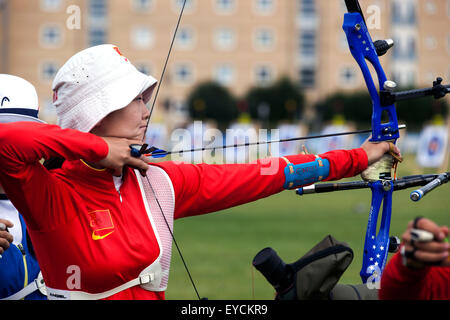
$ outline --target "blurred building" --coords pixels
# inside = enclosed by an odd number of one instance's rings
[[[349,52],[342,26],[345,4],[342,0],[188,0],[158,99],[153,120],[169,119],[174,125],[186,118],[184,102],[191,89],[201,81],[214,80],[226,86],[236,95],[241,96],[252,86],[264,86],[285,75],[300,83],[305,90],[310,105],[329,94],[343,90],[359,90],[365,88],[361,73]],[[55,116],[52,102],[51,82],[59,67],[73,54],[87,47],[104,43],[114,43],[142,71],[159,79],[166,58],[183,0],[0,0],[0,72],[16,74],[29,80],[37,87],[41,105],[41,117],[53,123]],[[393,38],[396,42],[395,49],[381,59],[389,78],[404,86],[429,86],[438,74],[450,83],[450,0],[360,0],[374,40],[384,38]],[[315,111],[310,108],[310,116]]]

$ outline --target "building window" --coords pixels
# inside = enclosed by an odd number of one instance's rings
[[[302,87],[307,88],[313,88],[316,84],[316,70],[313,68],[307,67],[300,69],[300,83]]]
[[[153,7],[154,5],[154,1],[152,0],[132,0],[132,7],[135,12],[146,12],[150,11]]]
[[[135,65],[138,71],[139,71],[147,75],[151,75],[152,70],[150,66],[146,63],[141,63],[139,62],[135,64]]]
[[[300,3],[299,7],[300,9],[300,14],[303,15],[308,16],[315,15],[316,11],[315,6],[315,0],[301,0],[299,1]]]
[[[235,31],[229,28],[220,28],[215,31],[214,36],[213,42],[215,47],[220,50],[232,50],[235,48],[236,44],[236,36]]]
[[[314,31],[302,31],[300,35],[300,51],[301,55],[306,56],[314,56],[316,52],[316,35]]]
[[[184,3],[185,0],[172,0],[173,4],[173,10],[178,13],[179,13],[183,7]],[[186,0],[185,9],[185,11],[193,11],[195,7],[195,0]]]
[[[62,8],[62,0],[41,0],[40,3],[41,10],[48,12],[56,12],[61,10]]]
[[[407,86],[411,86],[415,85],[416,81],[416,73],[413,71],[409,71],[407,74]]]
[[[142,26],[137,26],[132,29],[131,36],[132,43],[135,48],[140,49],[148,49],[152,47],[154,42],[154,37],[153,33],[148,27]]]
[[[189,84],[193,82],[194,78],[193,67],[189,64],[183,63],[185,64],[179,64],[175,65],[174,70],[174,78],[177,83],[182,84]]]
[[[393,71],[390,78],[393,79],[391,80],[397,84],[397,85],[400,84],[401,78],[401,77],[398,71]]]
[[[416,6],[414,2],[409,2],[408,4],[406,22],[409,25],[415,25],[416,23]]]
[[[222,85],[227,86],[231,85],[233,83],[234,79],[234,71],[235,73],[233,66],[229,64],[221,64],[217,66],[216,67],[214,71],[214,77],[215,81]]]
[[[415,3],[410,1],[406,2],[394,1],[392,4],[392,21],[394,24],[401,25],[415,25],[416,23],[416,7]]]
[[[416,59],[416,40],[412,37],[410,37],[407,42],[406,56],[409,60],[413,60]]]
[[[105,17],[106,15],[107,8],[106,7],[106,0],[90,0],[89,8],[89,12],[92,17]]]
[[[104,44],[106,43],[106,31],[102,28],[90,28],[89,33],[89,44],[90,46],[94,46]]]
[[[395,0],[392,4],[392,22],[395,24],[400,24],[402,21],[401,9],[400,4],[399,2],[395,2]]]
[[[437,8],[435,2],[430,0],[427,0],[425,3],[425,10],[428,14],[432,15],[436,14],[437,10]]]
[[[411,70],[398,70],[393,73],[392,77],[392,81],[394,81],[398,86],[403,87],[410,87],[415,85],[416,81],[416,75],[415,71]]]
[[[214,6],[216,13],[221,14],[227,14],[234,13],[236,8],[236,0],[213,0],[214,2]]]
[[[395,46],[393,47],[394,51],[393,54],[393,58],[399,60],[415,60],[416,58],[416,42],[415,37],[411,36],[409,37],[395,38],[394,40]]]
[[[255,13],[264,15],[273,14],[275,10],[275,4],[276,0],[254,0],[254,3]]]
[[[52,62],[45,62],[41,64],[40,71],[40,78],[43,80],[48,81],[52,81],[54,78],[59,69],[59,67],[56,63]]]
[[[270,85],[273,81],[274,77],[272,68],[270,66],[266,65],[260,65],[255,68],[254,72],[254,76],[256,85],[261,86],[266,86]]]
[[[182,27],[181,26],[177,34],[176,44],[179,49],[191,49],[194,47],[195,41],[195,33],[193,29],[193,28],[185,26]]]
[[[273,30],[265,29],[260,29],[255,32],[255,38],[254,42],[256,50],[270,50],[274,49],[275,41],[275,36]]]
[[[41,45],[45,47],[57,47],[61,46],[63,41],[63,37],[62,28],[58,25],[46,25],[41,28],[41,33],[40,37]]]
[[[357,73],[354,67],[342,67],[339,73],[339,82],[345,87],[354,87],[357,83]]]

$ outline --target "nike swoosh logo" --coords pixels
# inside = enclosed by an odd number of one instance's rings
[[[92,234],[92,239],[95,240],[100,240],[105,238],[114,232],[114,230],[102,236],[96,235],[95,232],[95,230]]]

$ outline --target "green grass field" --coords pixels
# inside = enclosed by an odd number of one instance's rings
[[[201,296],[214,300],[239,299],[274,299],[274,290],[258,271],[251,266],[252,259],[263,248],[272,246],[286,263],[291,263],[299,258],[327,235],[331,234],[338,240],[347,242],[355,252],[354,260],[341,279],[341,283],[361,283],[359,275],[362,262],[362,251],[370,204],[371,194],[370,190],[359,190],[310,195],[299,197],[292,191],[285,191],[277,195],[235,208],[203,216],[182,219],[175,222],[175,235]],[[418,203],[413,203],[409,198],[410,190],[394,192],[391,234],[400,237],[408,221],[419,215],[427,216],[440,224],[450,225],[450,185],[448,184],[434,191]],[[175,247],[173,249],[171,273],[166,298],[171,299],[197,299]],[[401,176],[417,173],[413,160],[409,158],[401,172]]]

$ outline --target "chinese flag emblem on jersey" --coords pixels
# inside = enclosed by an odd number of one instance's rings
[[[97,210],[88,213],[90,220],[90,226],[93,230],[92,235],[92,240],[100,240],[105,238],[114,232],[114,226],[111,215],[109,210]]]

